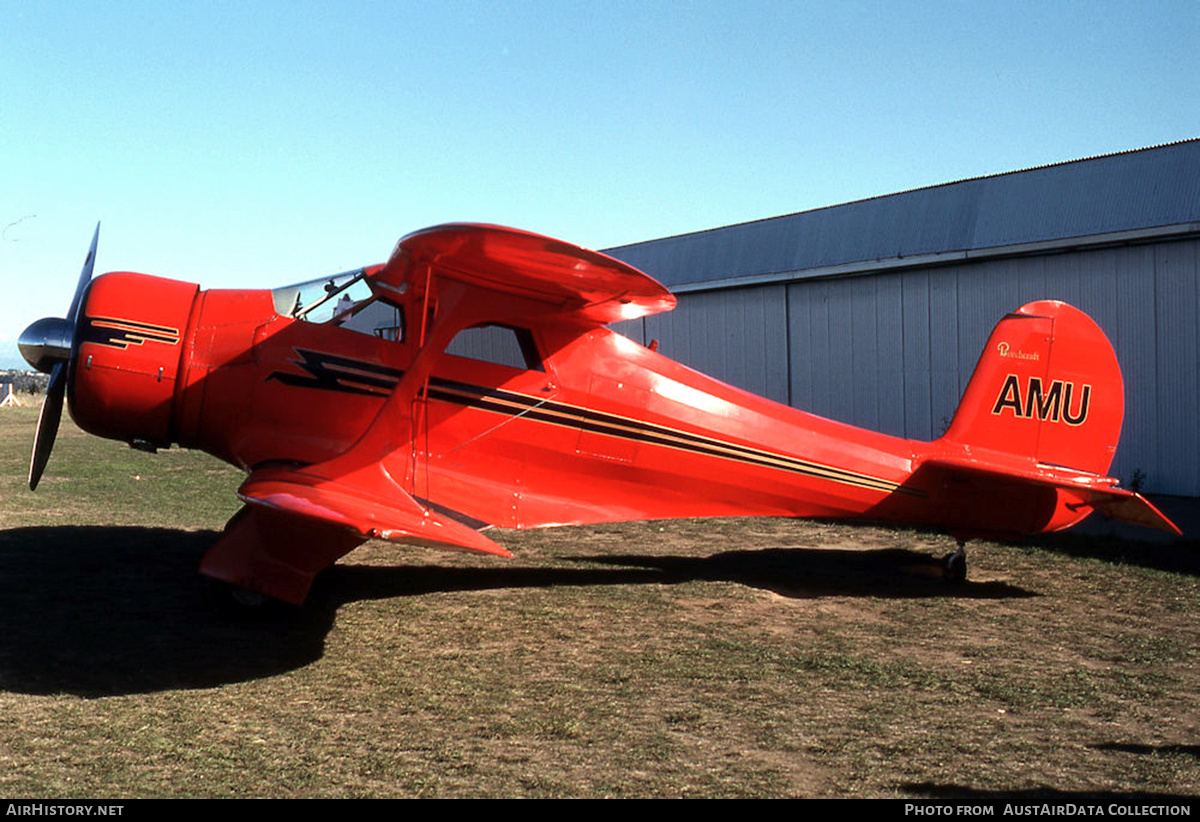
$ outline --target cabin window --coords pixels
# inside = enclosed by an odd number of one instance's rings
[[[544,370],[532,333],[527,329],[497,324],[487,324],[464,329],[458,333],[446,348],[446,353],[456,356],[504,366],[515,369],[540,371]]]
[[[372,334],[378,338],[394,342],[403,342],[405,338],[404,308],[376,299],[360,306],[356,306],[356,310],[341,321],[342,328]]]

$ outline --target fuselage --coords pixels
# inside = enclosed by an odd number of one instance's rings
[[[498,292],[483,301],[476,290],[448,280],[432,295],[415,282],[398,284],[382,299],[319,323],[280,308],[279,294],[266,290],[201,290],[197,285],[116,272],[95,279],[84,306],[71,391],[71,412],[86,431],[146,447],[176,444],[208,452],[245,470],[321,463],[347,451],[369,431],[386,431],[388,446],[378,456],[386,471],[408,494],[464,521],[515,528],[621,520],[742,515],[829,517],[865,516],[956,527],[980,517],[969,502],[959,515],[946,511],[945,476],[922,477],[915,469],[928,455],[962,451],[953,444],[891,437],[807,414],[721,383],[607,329],[565,318],[518,294]],[[999,488],[997,495],[1018,494],[1000,506],[1029,508],[1014,526],[1003,517],[974,531],[1005,533],[1059,527],[1077,519],[1054,493]]]
[[[488,527],[523,528],[629,520],[726,516],[865,518],[935,526],[957,537],[1012,536],[1065,528],[1096,510],[1130,523],[1180,533],[1152,504],[1108,475],[1124,415],[1123,381],[1112,343],[1088,315],[1055,299],[1030,302],[1003,317],[993,330],[945,434],[930,443],[888,436],[815,416],[723,384],[617,334],[609,325],[674,309],[677,298],[653,278],[609,256],[533,233],[489,225],[447,224],[406,234],[386,263],[277,289],[204,290],[194,284],[123,271],[91,279],[98,228],[66,317],[37,320],[20,337],[23,356],[50,377],[31,456],[30,489],[36,488],[52,448],[65,395],[80,427],[149,450],[176,444],[208,452],[248,472],[236,495],[245,503],[200,561],[202,575],[294,604],[303,602],[316,575],[367,539],[503,556],[512,552],[482,532]],[[961,547],[946,564],[952,579],[966,573]]]

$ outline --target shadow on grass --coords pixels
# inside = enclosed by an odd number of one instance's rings
[[[251,620],[225,603],[215,587],[197,574],[198,560],[218,536],[216,532],[127,527],[40,527],[0,531],[0,689],[29,693],[67,693],[84,696],[101,696],[183,688],[199,688],[252,679],[300,667],[320,657],[334,615],[332,609],[275,609]]]
[[[766,590],[791,598],[809,598],[825,596],[866,596],[890,598],[947,597],[981,599],[1028,597],[1036,594],[1003,582],[967,582],[951,584],[944,580],[940,558],[907,549],[854,550],[789,548],[726,552],[703,558],[628,556],[610,556],[586,559],[591,562],[652,568],[659,572],[658,582],[684,582],[692,580],[726,581]]]
[[[428,566],[375,567],[339,565],[321,574],[305,607],[278,606],[248,611],[234,606],[226,593],[197,574],[200,557],[218,536],[216,532],[127,527],[38,527],[0,531],[0,688],[14,692],[98,696],[205,687],[264,677],[299,668],[319,658],[339,606],[345,602],[453,591],[566,586],[674,584],[695,580],[719,580],[767,589],[792,598],[828,595],[998,597],[1029,596],[1025,591],[1000,583],[943,584],[934,558],[905,550],[859,551],[775,549],[723,553],[707,558],[641,555],[573,557],[594,567],[529,567],[501,561],[484,568]]]
[[[1156,531],[1138,535],[1145,538],[1127,538],[1071,532],[1032,537],[1028,543],[1041,549],[1075,558],[1090,558],[1116,564],[1133,566],[1200,577],[1200,542],[1193,540],[1167,541],[1155,538]]]
[[[1153,745],[1126,743],[1106,743],[1094,746],[1098,750],[1115,751],[1146,756],[1175,755],[1187,757],[1194,759],[1200,759],[1200,745]]]

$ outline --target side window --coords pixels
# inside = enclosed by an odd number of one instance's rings
[[[347,329],[371,334],[382,339],[395,342],[405,342],[405,320],[403,308],[377,299],[346,316],[341,326]]]
[[[522,370],[544,371],[531,331],[527,329],[495,324],[488,324],[464,329],[458,333],[446,348],[446,353],[457,356]]]

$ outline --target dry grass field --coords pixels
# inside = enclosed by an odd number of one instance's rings
[[[23,486],[36,410],[0,411],[0,795],[32,797],[803,797],[998,798],[1194,797],[1200,790],[1198,548],[1064,536],[1025,545],[972,543],[970,581],[958,588],[941,583],[933,560],[953,547],[947,537],[917,530],[771,519],[645,523],[498,534],[516,558],[506,561],[369,543],[320,577],[305,608],[238,609],[194,572],[199,558],[235,509],[239,474],[201,454],[174,450],[150,456],[64,427],[42,485],[34,495]]]

